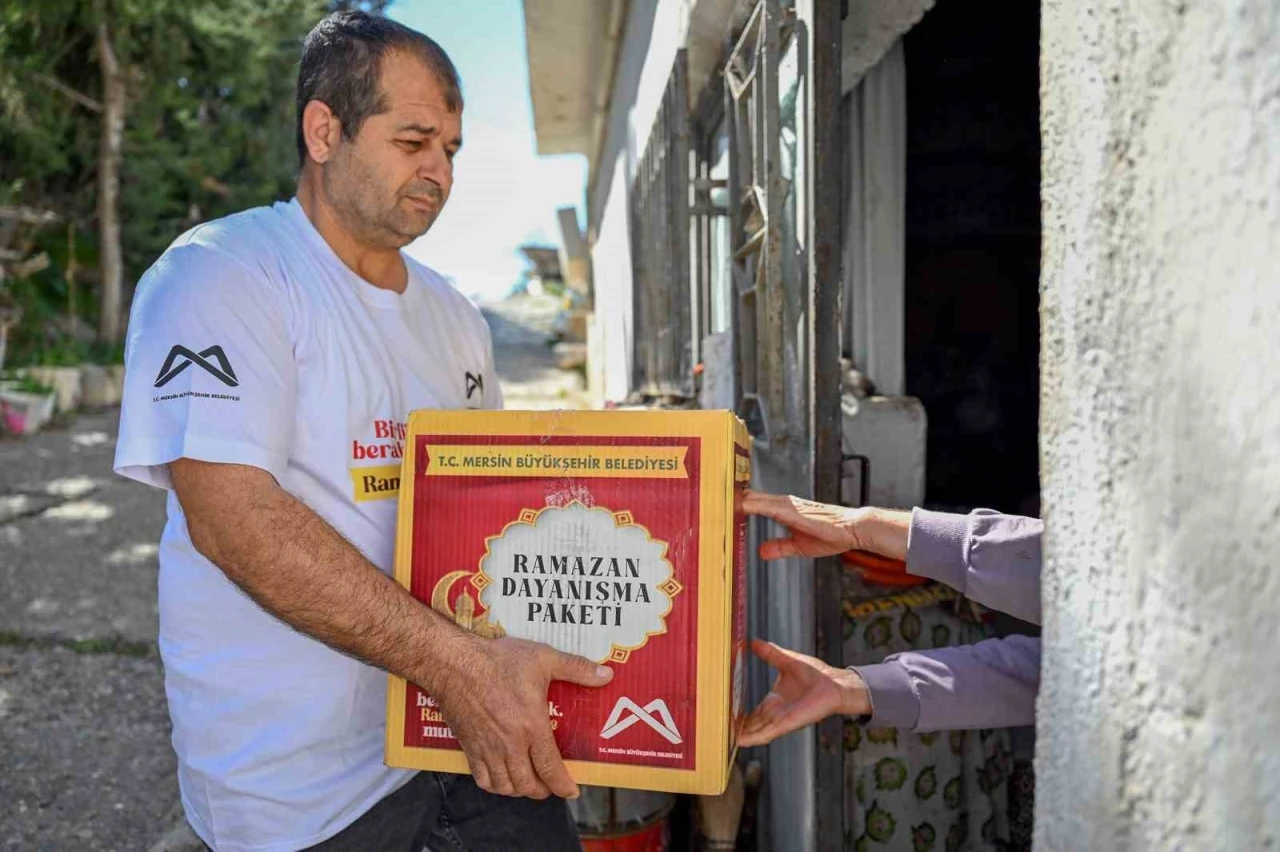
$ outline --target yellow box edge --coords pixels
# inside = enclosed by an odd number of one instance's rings
[[[699,638],[698,670],[715,673],[709,690],[718,700],[700,702],[694,723],[698,737],[693,770],[565,760],[571,775],[578,784],[700,795],[719,795],[726,789],[737,746],[729,747],[732,723],[733,505],[735,445],[742,445],[750,453],[750,441],[741,442],[746,426],[729,410],[712,410],[647,412],[570,411],[579,424],[563,424],[560,412],[420,409],[410,413],[399,489],[394,577],[403,588],[410,589],[412,538],[399,533],[412,522],[416,437],[424,433],[499,436],[521,436],[541,431],[550,420],[565,435],[633,436],[640,432],[651,437],[697,437],[702,440],[699,490],[702,516],[717,520],[710,528],[726,531],[721,545],[703,540],[700,546],[700,559],[721,550],[728,568],[717,581],[723,605],[719,612],[700,585],[697,627]],[[403,741],[407,687],[405,679],[389,672],[384,759],[390,767],[469,774],[466,757],[461,751],[405,747]],[[727,501],[713,498],[717,465],[722,465],[721,481],[728,480]],[[657,415],[664,419],[680,418],[680,426],[653,423]],[[717,656],[728,663],[717,671],[713,664]],[[723,430],[714,427],[727,421]]]

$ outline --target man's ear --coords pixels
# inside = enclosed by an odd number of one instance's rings
[[[315,162],[323,164],[333,156],[341,135],[341,123],[326,104],[317,100],[311,100],[305,106],[302,118],[303,139],[310,156]]]

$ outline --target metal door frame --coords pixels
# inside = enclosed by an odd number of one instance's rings
[[[725,114],[729,117],[731,238],[733,247],[733,340],[738,412],[752,430],[757,461],[754,486],[768,491],[791,493],[830,503],[838,503],[841,438],[839,343],[840,337],[842,136],[840,105],[841,4],[820,0],[798,0],[787,9],[781,0],[760,0],[725,64]],[[797,650],[815,655],[832,665],[842,666],[841,570],[837,558],[772,567],[752,563],[749,625],[753,635],[790,636]],[[790,768],[804,775],[765,793],[784,797],[779,807],[761,810],[780,814],[784,823],[769,828],[796,852],[840,852],[844,843],[844,760],[841,719],[833,717],[782,747],[787,752],[776,773],[765,759],[768,779]],[[804,113],[795,115],[804,178],[794,188],[784,185],[780,170],[779,62],[791,38],[797,41],[798,92],[803,92]],[[782,207],[786,191],[796,191],[796,246],[784,246]],[[780,572],[803,589],[785,604],[767,599],[772,576]],[[769,674],[759,665],[751,673],[753,700],[768,690]],[[783,251],[797,251],[796,280],[783,280]]]

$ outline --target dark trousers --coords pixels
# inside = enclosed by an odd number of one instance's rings
[[[319,852],[449,852],[579,852],[582,846],[565,801],[554,797],[542,801],[493,795],[480,789],[469,775],[420,772],[407,784],[383,800],[339,834],[311,848]]]
[[[505,852],[580,852],[582,846],[565,801],[554,797],[542,801],[493,795],[480,789],[469,775],[420,772],[399,790],[387,796],[339,834],[310,848],[319,852]]]

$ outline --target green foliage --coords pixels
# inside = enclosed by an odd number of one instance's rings
[[[387,0],[8,0],[0,5],[0,204],[19,203],[56,212],[62,219],[17,245],[30,252],[48,251],[51,267],[24,280],[0,283],[23,309],[23,324],[11,335],[8,364],[33,363],[68,357],[67,345],[53,329],[53,321],[73,312],[90,329],[97,323],[97,163],[102,116],[83,104],[102,101],[101,75],[96,49],[96,31],[101,20],[108,24],[127,90],[119,209],[127,283],[131,285],[178,235],[201,222],[292,195],[297,167],[294,139],[294,91],[297,60],[303,38],[325,13],[338,8],[383,12]],[[68,285],[66,269],[75,260],[75,285]],[[113,359],[115,353],[79,355]]]
[[[88,347],[86,360],[90,363],[107,366],[112,365],[122,365],[124,361],[124,352],[125,346],[124,341],[114,343],[96,342]]]
[[[62,367],[77,366],[85,361],[89,350],[89,346],[70,337],[59,336],[42,349],[36,363],[40,366]]]
[[[381,15],[390,4],[391,0],[333,0],[328,4],[331,11],[346,11],[359,10]]]
[[[136,277],[179,233],[202,221],[290,195],[297,169],[293,127],[295,66],[302,39],[326,10],[315,0],[226,0],[222,2],[182,3],[134,28],[132,39],[143,55],[152,57],[146,65],[144,83],[151,96],[144,102],[130,103],[121,207],[133,214],[123,216],[126,268]]]
[[[27,375],[21,374],[6,373],[0,375],[0,384],[14,392],[43,396],[53,393],[54,389]]]

